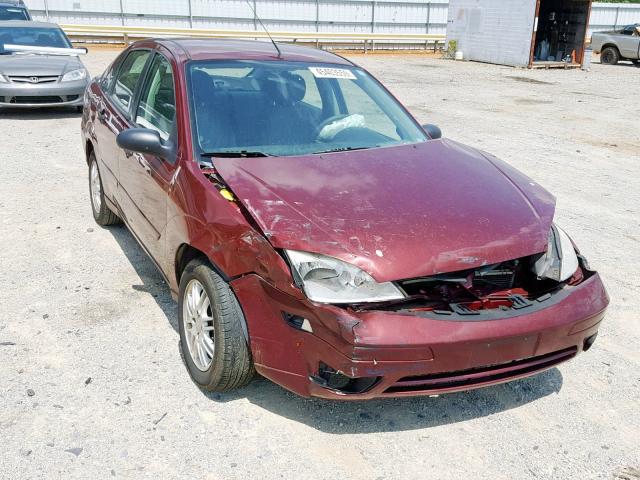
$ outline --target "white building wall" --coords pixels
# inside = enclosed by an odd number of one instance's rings
[[[458,50],[462,51],[465,59],[514,66],[525,66],[529,64],[530,53],[535,17],[536,0],[510,0],[506,2],[502,0],[450,0],[448,13],[447,40],[456,40]]]
[[[316,31],[402,33],[417,33],[446,34],[448,19],[456,23],[455,28],[465,30],[464,38],[475,38],[489,43],[505,31],[514,45],[508,50],[515,49],[524,33],[516,30],[523,26],[525,32],[531,29],[533,10],[528,8],[528,2],[523,0],[451,0],[451,12],[446,0],[250,0],[256,7],[259,15],[269,29],[287,31]],[[24,0],[35,18],[65,24],[81,24],[184,27],[249,30],[258,28],[246,0]],[[640,22],[640,5],[627,3],[593,3],[589,34],[593,31],[609,30],[627,24]],[[466,17],[461,24],[453,11],[462,8],[477,8],[485,3],[501,15],[482,15],[481,19]],[[468,30],[479,22],[484,27],[487,38],[481,38]],[[471,55],[477,47],[472,41],[466,48],[465,54]],[[512,51],[508,55],[510,60],[519,55]],[[498,30],[488,30],[498,24]],[[465,23],[473,21],[473,25]]]

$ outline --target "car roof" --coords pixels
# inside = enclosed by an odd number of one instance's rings
[[[33,28],[55,28],[59,29],[60,27],[58,24],[45,22],[28,21],[20,20],[9,20],[7,21],[0,21],[0,28],[5,27],[10,27]]]
[[[8,6],[26,8],[26,6],[22,0],[0,0],[0,6]]]
[[[270,41],[226,39],[171,38],[169,39],[154,39],[156,43],[160,44],[177,54],[192,60],[271,60],[298,61],[352,65],[349,61],[335,54],[314,48],[278,43],[281,53],[280,57]],[[183,52],[178,52],[176,46]]]

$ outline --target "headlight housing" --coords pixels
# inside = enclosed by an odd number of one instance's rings
[[[0,83],[8,83],[7,79],[2,75],[4,74],[0,74]]]
[[[305,293],[310,300],[323,303],[344,304],[390,301],[405,298],[404,294],[392,282],[378,283],[366,272],[355,266],[332,257],[306,252],[285,250],[297,282],[301,283]]]
[[[76,70],[70,71],[63,75],[62,80],[62,82],[75,81],[81,80],[86,78],[87,76],[87,70],[85,69],[78,69]]]
[[[567,280],[575,273],[579,265],[578,259],[572,242],[567,234],[561,229],[553,224],[549,234],[547,251],[538,258],[534,265],[534,271],[539,278],[545,278],[554,280],[560,282]]]

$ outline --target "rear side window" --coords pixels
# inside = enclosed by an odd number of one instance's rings
[[[0,6],[0,21],[11,20],[30,20],[29,16],[26,9],[17,7],[4,6]]]
[[[99,82],[104,92],[110,92],[116,74],[123,60],[125,55],[123,54],[116,58],[116,59],[111,65],[103,74]]]
[[[140,126],[158,131],[161,137],[166,141],[171,134],[175,115],[175,100],[172,68],[168,60],[158,53],[154,59],[149,71],[145,85],[141,95],[136,114],[135,122]]]
[[[118,72],[115,81],[114,87],[111,96],[115,103],[125,111],[129,112],[136,87],[150,54],[148,50],[137,50],[129,53],[123,62],[121,67]]]

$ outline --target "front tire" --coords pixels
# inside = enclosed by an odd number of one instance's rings
[[[94,152],[92,152],[89,161],[89,189],[91,204],[94,220],[101,226],[107,226],[121,223],[120,218],[110,210],[106,203],[105,197],[97,160]]]
[[[609,65],[616,65],[620,59],[620,55],[616,47],[606,47],[601,53],[601,63]]]
[[[209,391],[223,392],[243,387],[251,381],[255,372],[248,343],[243,330],[244,318],[239,304],[229,285],[214,271],[205,259],[195,259],[188,264],[181,276],[179,294],[179,328],[181,348],[188,371],[196,384]]]

